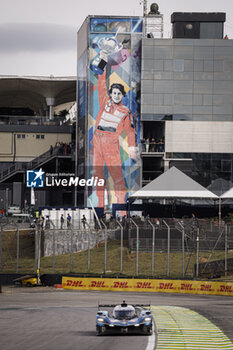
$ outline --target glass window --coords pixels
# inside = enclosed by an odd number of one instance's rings
[[[131,309],[126,309],[124,310],[114,310],[114,317],[118,319],[129,319],[133,317],[135,313],[135,311]]]
[[[232,164],[231,160],[222,160],[222,171],[225,172],[231,172],[232,168]]]

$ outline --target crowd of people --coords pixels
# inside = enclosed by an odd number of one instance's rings
[[[50,155],[53,155],[54,153],[59,154],[66,155],[71,154],[73,147],[73,146],[72,142],[69,143],[57,142],[55,146],[50,145]]]
[[[155,139],[154,137],[151,138],[147,137],[149,138],[144,138],[141,140],[142,152],[164,152],[164,138]]]

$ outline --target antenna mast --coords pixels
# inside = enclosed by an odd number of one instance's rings
[[[140,5],[143,4],[143,17],[147,16],[147,0],[140,0],[139,4],[140,2]]]
[[[144,17],[147,16],[147,0],[143,0],[143,15]]]

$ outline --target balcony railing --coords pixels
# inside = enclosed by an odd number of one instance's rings
[[[72,155],[72,148],[70,147],[64,147],[64,145],[60,145],[62,146],[57,146],[55,147],[51,150],[47,151],[29,162],[18,162],[6,169],[0,173],[0,182],[4,180],[6,178],[18,172],[22,172],[28,170],[28,169],[32,170],[43,164],[48,160],[56,155],[63,155],[67,156]]]

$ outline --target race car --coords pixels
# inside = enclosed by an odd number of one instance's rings
[[[153,318],[150,310],[144,308],[151,306],[148,304],[139,304],[129,305],[124,300],[121,304],[117,305],[110,304],[104,305],[98,305],[98,311],[96,317],[96,335],[101,335],[109,333],[139,333],[143,334],[148,335],[152,334],[152,328]],[[109,309],[107,310],[109,311],[101,309],[103,308]]]

